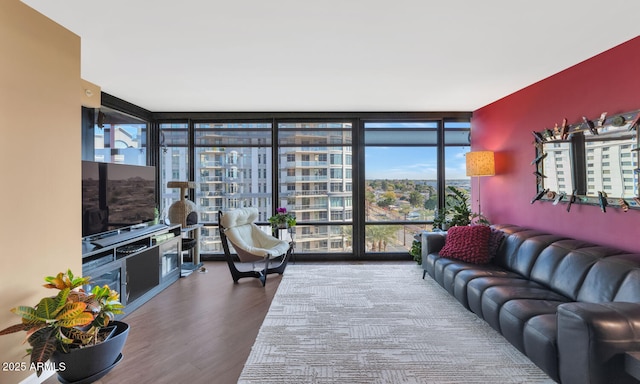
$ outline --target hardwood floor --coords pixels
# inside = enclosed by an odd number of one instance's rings
[[[268,275],[266,286],[262,287],[258,279],[250,278],[240,279],[239,284],[234,284],[225,262],[205,262],[208,273],[195,272],[189,276],[181,279],[124,318],[131,328],[123,352],[124,360],[96,384],[163,384],[168,383],[213,384],[227,384],[236,383],[276,291],[283,276],[275,274]],[[54,375],[46,380],[46,384],[59,383]]]

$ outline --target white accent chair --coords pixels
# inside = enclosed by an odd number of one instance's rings
[[[249,277],[259,278],[263,286],[266,284],[266,275],[272,273],[283,273],[292,251],[292,245],[285,241],[277,239],[259,228],[254,222],[258,217],[258,208],[248,207],[225,212],[219,211],[218,216],[219,231],[225,255],[234,283],[237,283],[240,278]],[[269,264],[275,259],[280,259],[273,267]],[[237,255],[237,260],[230,250],[230,244]],[[236,263],[238,258],[241,263]]]

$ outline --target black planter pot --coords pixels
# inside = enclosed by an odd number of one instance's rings
[[[58,369],[58,378],[61,383],[86,384],[91,383],[99,379],[105,375],[123,359],[121,353],[127,338],[129,330],[129,325],[123,322],[118,321],[114,321],[109,324],[117,326],[112,336],[107,340],[96,345],[79,349],[74,349],[67,353],[63,353],[56,351],[52,355],[51,360]]]

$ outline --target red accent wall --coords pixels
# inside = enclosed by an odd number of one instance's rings
[[[640,36],[624,43],[475,111],[472,120],[472,150],[492,150],[496,152],[496,176],[481,178],[482,212],[494,223],[505,223],[521,225],[606,245],[610,245],[640,253],[640,210],[630,210],[626,213],[619,209],[610,208],[603,214],[599,207],[575,204],[567,214],[565,204],[552,205],[548,202],[529,203],[536,193],[535,167],[530,164],[535,156],[532,132],[552,127],[566,117],[570,124],[578,123],[583,115],[595,120],[604,111],[610,115],[640,109]],[[474,203],[477,198],[477,180],[472,180]]]

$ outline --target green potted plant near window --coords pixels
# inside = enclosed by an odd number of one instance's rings
[[[122,358],[121,351],[128,335],[129,327],[126,323],[114,321],[115,315],[122,313],[123,306],[119,301],[119,294],[106,285],[102,287],[96,286],[89,292],[85,292],[81,287],[90,283],[90,277],[77,277],[69,270],[65,273],[59,273],[55,276],[46,277],[44,287],[59,290],[58,295],[51,297],[44,297],[34,307],[19,306],[10,310],[23,318],[22,322],[1,330],[0,335],[23,331],[27,332],[27,341],[32,347],[26,351],[30,356],[30,367],[40,376],[45,366],[57,370],[60,381],[69,383],[78,382],[89,383],[97,380],[111,370]]]
[[[464,226],[472,224],[481,225],[491,225],[486,217],[481,214],[472,212],[469,205],[469,196],[465,191],[453,186],[447,186],[447,192],[445,209],[436,213],[433,223],[433,227],[442,230],[446,230],[451,227],[456,226]]]
[[[276,209],[276,214],[272,216],[268,219],[274,229],[284,229],[296,226],[296,218],[294,214],[287,212],[287,209],[284,207],[280,207]]]
[[[413,260],[417,262],[417,264],[421,264],[422,262],[422,243],[421,239],[416,239],[412,241],[412,245],[410,249],[409,250],[409,254],[412,256]],[[418,236],[420,235],[415,235]]]

